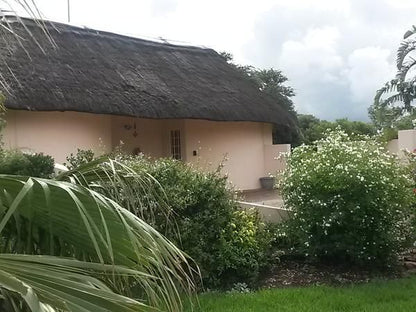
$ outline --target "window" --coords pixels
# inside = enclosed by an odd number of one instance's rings
[[[180,130],[173,130],[170,132],[171,150],[171,154],[172,158],[179,160],[181,160],[182,159],[181,154],[181,147],[180,134]]]

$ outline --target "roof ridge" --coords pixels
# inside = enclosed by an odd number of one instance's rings
[[[59,32],[78,33],[89,35],[98,35],[106,38],[139,42],[148,46],[151,46],[164,48],[185,50],[211,53],[213,52],[218,53],[213,49],[202,46],[173,44],[162,38],[161,41],[152,40],[113,32],[96,29],[85,26],[79,26],[61,22],[57,22],[45,19],[38,19],[27,17],[22,17],[15,15],[4,15],[0,17],[0,22],[6,18],[8,23],[18,23],[22,21],[24,22],[25,26],[34,26],[39,27],[39,23],[44,23],[48,28],[56,30]]]

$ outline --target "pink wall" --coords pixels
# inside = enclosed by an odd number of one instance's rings
[[[112,121],[112,143],[114,147],[119,146],[121,141],[123,142],[121,146],[124,151],[130,154],[138,147],[144,154],[154,157],[161,157],[165,156],[165,150],[163,137],[164,129],[164,124],[163,120],[143,119],[131,117],[117,116],[113,116]],[[134,129],[134,125],[136,125],[136,129]],[[134,134],[136,130],[136,137]]]
[[[3,137],[6,148],[18,148],[24,150],[36,152],[41,152],[53,156],[56,162],[61,163],[65,162],[67,156],[71,153],[75,153],[77,148],[88,149],[92,149],[98,154],[110,151],[112,147],[111,134],[111,116],[72,112],[40,112],[18,111],[8,110],[6,117],[7,123]]]
[[[226,158],[225,164],[222,171],[228,175],[230,182],[234,184],[238,189],[244,190],[260,188],[259,177],[268,176],[267,168],[270,172],[273,168],[271,167],[272,159],[266,169],[265,165],[265,154],[266,146],[272,147],[272,126],[268,124],[252,122],[221,122],[198,120],[185,120],[185,126],[186,148],[186,161],[208,170],[215,170],[222,161]],[[270,157],[274,159],[273,153],[269,152]],[[193,156],[193,151],[197,151],[197,156]]]
[[[128,153],[132,153],[135,148],[139,148],[145,154],[154,157],[170,157],[170,130],[180,130],[181,134],[182,159],[206,170],[214,170],[225,160],[223,171],[237,188],[243,190],[260,188],[259,178],[274,173],[279,169],[283,169],[284,163],[275,159],[281,151],[285,151],[290,147],[286,145],[280,146],[272,145],[272,125],[254,122],[220,122],[201,120],[167,120],[149,119],[70,112],[40,112],[14,111],[10,110],[7,114],[7,124],[4,135],[4,140],[6,147],[46,153],[53,156],[58,163],[63,163],[68,155],[75,152],[77,148],[92,149],[98,154],[108,152],[123,141],[122,148]]]
[[[148,119],[118,116],[113,116],[112,121],[112,141],[114,147],[120,145],[120,141],[124,142],[121,145],[123,150],[128,153],[132,153],[137,147],[145,154],[152,157],[170,157],[170,130],[180,130],[182,137],[182,155],[184,155],[186,143],[184,139],[184,128],[185,120],[179,119]],[[136,136],[134,136],[134,131],[136,131]],[[136,125],[136,129],[134,129],[134,124]]]
[[[281,172],[286,169],[286,164],[287,156],[289,155],[291,146],[290,144],[280,144],[276,145],[264,145],[264,160],[265,172],[266,176],[273,175],[277,172]]]

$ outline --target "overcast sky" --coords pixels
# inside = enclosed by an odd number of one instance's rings
[[[282,70],[289,79],[289,85],[295,88],[297,95],[294,99],[298,112],[315,114],[318,118],[329,119],[347,117],[352,120],[367,120],[367,108],[371,104],[376,90],[394,75],[395,53],[404,32],[416,23],[416,0],[251,0],[117,0],[70,0],[72,24],[146,38],[161,38],[194,45],[200,45],[232,53],[237,63],[264,68],[274,68]],[[67,0],[34,0],[45,17],[52,20],[67,22]]]

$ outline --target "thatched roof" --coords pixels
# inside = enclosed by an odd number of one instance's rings
[[[33,20],[24,19],[24,24],[45,51],[44,53],[18,22],[9,19],[15,32],[25,39],[20,41],[13,35],[3,32],[0,44],[0,88],[6,96],[6,108],[39,111],[72,111],[133,116],[148,118],[187,118],[226,121],[252,121],[267,122],[291,128],[293,123],[288,113],[269,98],[263,94],[241,73],[229,64],[217,53],[211,49],[154,42],[90,29],[81,28],[59,23],[46,23],[48,30],[56,45],[55,49],[43,31]]]

